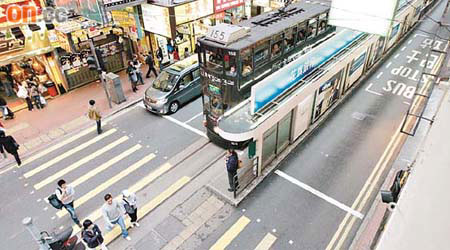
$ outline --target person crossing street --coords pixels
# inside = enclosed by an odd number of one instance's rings
[[[0,154],[1,152],[6,160],[7,157],[5,151],[9,153],[14,156],[16,161],[19,166],[21,165],[21,161],[18,153],[19,145],[12,136],[6,136],[5,133],[3,126],[1,131],[0,129]]]
[[[137,205],[137,201],[136,196],[134,193],[130,192],[127,190],[123,190],[122,193],[123,197],[122,202],[123,207],[124,205],[124,209],[131,219],[132,227],[138,227],[140,226],[138,222],[137,224],[137,210],[138,212]]]
[[[88,112],[88,116],[90,120],[95,120],[97,125],[97,130],[98,134],[100,134],[102,133],[101,124],[101,119],[102,117],[100,113],[96,107],[95,105],[95,101],[94,100],[90,100],[89,103],[90,106]]]
[[[123,214],[127,213],[124,210],[123,206],[118,202],[113,200],[112,195],[107,193],[104,197],[105,203],[101,208],[103,217],[105,221],[106,225],[108,231],[111,231],[116,223],[120,226],[122,233],[122,237],[129,241],[131,240],[126,227],[125,222],[123,215]]]
[[[75,212],[74,205],[74,199],[75,191],[73,187],[67,184],[65,180],[62,179],[57,182],[58,187],[55,192],[56,195],[58,199],[59,200],[70,215],[75,224],[76,224],[81,228],[82,226]]]

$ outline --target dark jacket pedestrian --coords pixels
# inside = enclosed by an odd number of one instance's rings
[[[226,165],[228,176],[230,188],[227,190],[231,192],[235,190],[238,186],[237,176],[237,172],[239,161],[237,154],[234,150],[229,149],[226,158]]]
[[[2,110],[2,115],[4,120],[9,119],[13,119],[14,117],[14,116],[13,112],[9,109],[7,105],[7,101],[2,97],[0,95],[0,107]]]
[[[148,54],[148,56],[147,56],[145,61],[148,66],[148,70],[146,76],[146,78],[149,78],[152,71],[154,74],[156,78],[158,75],[156,69],[154,67],[154,61],[152,55],[150,54],[152,53]]]
[[[137,70],[133,64],[133,62],[129,60],[127,69],[126,71],[129,77],[129,79],[131,83],[132,87],[132,91],[135,92],[139,89],[135,86],[137,86],[138,78]]]
[[[21,161],[18,153],[19,145],[12,136],[6,136],[4,131],[0,131],[0,153],[2,153],[6,159],[6,156],[5,151],[14,156],[16,161],[19,166],[21,165]]]
[[[102,233],[99,228],[96,224],[92,223],[92,221],[88,219],[86,219],[83,223],[83,229],[81,233],[81,235],[83,240],[87,245],[89,249],[96,249],[100,245],[102,250],[107,250],[107,248],[104,243],[104,237],[103,239]]]

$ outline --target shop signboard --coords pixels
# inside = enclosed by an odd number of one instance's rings
[[[97,0],[79,0],[80,6],[80,14],[88,19],[96,21],[98,23],[103,24],[103,15]]]
[[[146,4],[141,4],[144,24],[144,28],[146,31],[161,35],[167,37],[172,38],[168,8],[154,5]]]
[[[253,0],[253,5],[255,6],[266,7],[270,7],[270,0]]]
[[[80,9],[79,3],[78,1],[70,0],[54,0],[55,5],[58,7],[62,7],[72,11],[76,13],[79,13]]]
[[[175,7],[175,11],[176,23],[177,25],[185,23],[210,15],[214,13],[214,2],[209,0],[198,0],[196,1],[190,2],[186,4],[180,5]]]
[[[214,0],[214,11],[215,13],[219,13],[229,9],[234,8],[240,6],[244,4],[244,0]]]
[[[285,6],[285,1],[283,0],[271,0],[269,6],[271,8],[276,9],[281,8]]]
[[[146,0],[103,0],[105,9],[106,11],[119,10],[128,7],[139,5],[139,4],[146,3]]]

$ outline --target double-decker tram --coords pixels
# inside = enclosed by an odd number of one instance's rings
[[[250,97],[251,87],[266,77],[303,54],[309,49],[326,40],[334,34],[335,28],[328,25],[329,2],[322,1],[294,3],[278,11],[265,13],[235,25],[221,24],[211,27],[206,36],[198,40],[199,52],[199,59],[203,97],[204,122],[207,129],[207,136],[216,144],[223,147],[240,147],[243,145],[235,145],[219,136],[214,130],[218,119],[228,110]]]

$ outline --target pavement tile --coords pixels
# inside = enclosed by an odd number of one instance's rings
[[[181,232],[185,229],[185,225],[178,220],[178,219],[171,215],[166,218],[158,225],[155,227],[155,231],[159,233],[162,237],[168,241],[169,241],[175,237]]]
[[[188,226],[194,223],[188,218],[185,219],[181,222],[186,226]]]
[[[36,137],[38,138],[35,138],[24,143],[23,145],[29,150],[35,148],[43,143],[41,139],[42,138]]]
[[[200,244],[201,246],[202,241],[198,236],[194,234],[190,238],[183,242],[183,244],[177,249],[180,250],[188,250],[199,249]]]
[[[46,143],[51,141],[53,139],[51,138],[46,134],[44,134],[40,136],[40,138],[42,141],[42,142]]]
[[[233,209],[232,205],[226,204],[211,217],[196,231],[195,235],[196,235],[202,240],[204,240],[208,238],[210,234],[211,234],[230,216]]]
[[[86,116],[81,116],[77,118],[67,123],[66,123],[60,127],[62,129],[67,132],[69,132],[75,129],[77,129],[81,127],[86,123],[90,121]]]
[[[170,242],[161,249],[163,250],[177,250],[178,246],[175,245],[171,242]]]
[[[165,245],[167,244],[167,241],[156,232],[152,229],[151,229],[149,233],[139,241],[135,244],[135,249],[138,250],[147,250],[160,249]]]
[[[65,134],[64,130],[60,128],[56,128],[51,130],[47,133],[48,137],[51,137],[49,138],[55,139]]]
[[[208,198],[211,196],[211,192],[206,189],[207,188],[202,188],[196,192],[190,197],[182,204],[176,207],[171,213],[171,215],[175,216],[177,218],[181,221],[185,219],[199,206]]]
[[[174,245],[178,247],[179,246],[186,240],[184,239],[180,236],[177,236],[170,241],[173,245]]]
[[[11,134],[12,134],[23,129],[27,129],[26,128],[30,127],[29,123],[25,123],[24,122],[20,123],[16,125],[9,128],[8,129],[8,133]]]

